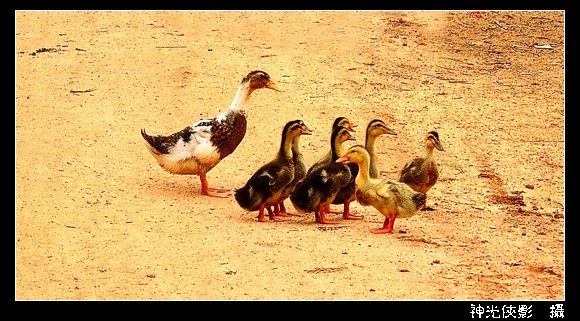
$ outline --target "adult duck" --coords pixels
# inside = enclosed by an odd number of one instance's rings
[[[379,234],[392,233],[394,223],[396,218],[406,218],[414,216],[425,203],[426,195],[415,191],[403,183],[388,179],[370,178],[370,155],[363,145],[355,145],[349,149],[345,155],[337,160],[337,163],[343,163],[348,161],[356,163],[360,167],[355,180],[356,184],[356,197],[358,202],[364,206],[372,206],[385,216],[384,222],[382,228],[373,228],[370,232]]]
[[[444,149],[439,139],[439,134],[435,131],[431,131],[426,134],[424,141],[425,151],[425,156],[415,158],[407,163],[405,165],[400,172],[399,181],[404,183],[411,187],[414,190],[418,192],[426,193],[434,186],[438,179],[440,174],[439,169],[434,152],[434,148],[444,152]],[[434,210],[433,208],[429,207],[425,204],[422,210]]]
[[[310,129],[300,120],[295,120],[287,123],[284,127],[282,134],[281,144],[276,157],[271,161],[261,167],[254,173],[243,187],[236,189],[234,195],[237,202],[243,209],[250,211],[258,211],[258,222],[265,222],[264,215],[264,210],[267,210],[271,221],[275,220],[277,213],[273,213],[270,207],[274,204],[275,210],[280,196],[285,187],[293,181],[294,177],[294,165],[292,157],[292,143],[298,136],[311,134]]]
[[[173,174],[194,175],[199,175],[201,183],[201,191],[203,195],[218,197],[225,197],[229,194],[221,189],[210,188],[207,181],[206,174],[223,159],[232,153],[241,142],[245,135],[247,123],[246,117],[247,113],[246,106],[253,91],[258,89],[265,88],[281,91],[280,87],[276,86],[265,71],[252,71],[242,79],[232,102],[228,109],[216,117],[209,119],[202,119],[180,131],[167,136],[152,136],[147,134],[145,129],[141,129],[141,134],[145,141],[147,148],[162,168]]]

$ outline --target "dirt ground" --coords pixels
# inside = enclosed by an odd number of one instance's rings
[[[15,243],[17,300],[255,300],[564,300],[564,12],[381,12],[283,12],[155,12],[46,12],[20,11],[16,13],[16,210]],[[256,222],[256,213],[243,211],[232,198],[218,199],[201,196],[198,176],[172,175],[162,169],[145,148],[139,130],[145,127],[150,134],[171,134],[202,118],[214,117],[228,107],[242,78],[253,69],[265,70],[285,91],[257,90],[250,98],[248,132],[237,150],[208,173],[209,184],[232,189],[242,186],[256,169],[275,155],[283,125],[289,120],[302,119],[315,133],[300,140],[306,163],[311,164],[329,149],[330,125],[336,116],[347,116],[359,125],[355,141],[345,146],[364,142],[364,126],[374,118],[383,119],[398,135],[378,138],[379,166],[385,178],[393,178],[406,161],[423,153],[421,140],[427,131],[438,130],[445,152],[437,152],[442,178],[428,194],[428,203],[437,209],[396,221],[393,235],[374,235],[368,229],[381,226],[384,217],[373,208],[352,204],[353,213],[364,215],[363,221],[344,221],[337,215],[328,215],[339,225],[319,225],[311,213],[270,224]]]

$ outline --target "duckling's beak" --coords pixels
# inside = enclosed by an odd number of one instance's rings
[[[283,92],[285,90],[283,89],[277,85],[272,81],[270,79],[270,82],[266,85],[266,89],[267,88],[275,90],[279,92]]]
[[[397,135],[397,133],[393,130],[389,128],[385,127],[384,133],[386,134],[393,135]]]
[[[436,148],[441,151],[444,151],[444,149],[441,143],[439,143],[441,142],[437,140],[433,143],[436,143],[434,144],[435,148]]]
[[[302,132],[302,135],[312,135],[313,133],[313,131],[309,129],[309,128],[305,126]]]
[[[348,156],[344,155],[346,156],[343,156],[337,159],[336,162],[337,163],[343,163],[349,161],[349,160]]]
[[[359,125],[352,122],[350,122],[350,128],[347,128],[347,130],[352,132],[356,132],[357,131],[353,128],[356,127]]]

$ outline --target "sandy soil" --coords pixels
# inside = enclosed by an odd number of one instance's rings
[[[142,12],[16,12],[16,299],[209,299],[242,299],[471,300],[475,299],[522,300],[564,299],[564,61],[563,12]],[[384,177],[393,178],[406,161],[422,153],[421,139],[428,130],[437,130],[446,150],[437,154],[443,176],[428,195],[428,202],[438,210],[397,221],[392,235],[374,235],[368,229],[380,226],[384,218],[372,208],[353,203],[353,211],[366,217],[361,221],[344,221],[336,215],[337,226],[318,225],[312,213],[271,224],[256,222],[255,215],[240,209],[233,198],[217,199],[201,196],[198,176],[171,175],[158,166],[144,146],[139,131],[143,126],[152,134],[170,134],[202,118],[213,117],[228,107],[242,78],[253,69],[264,70],[287,91],[256,90],[250,101],[248,131],[240,147],[207,175],[211,185],[232,189],[243,185],[256,168],[274,156],[284,123],[300,118],[316,133],[302,139],[303,152],[309,165],[326,152],[331,122],[338,116],[347,116],[360,125],[355,144],[364,141],[363,129],[372,118],[383,118],[399,135],[378,138],[379,165]],[[537,48],[533,45],[551,45],[551,49]]]

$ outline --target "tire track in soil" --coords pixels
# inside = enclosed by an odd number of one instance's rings
[[[562,277],[559,273],[549,266],[550,262],[546,262],[542,259],[519,263],[513,265],[509,262],[504,262],[506,258],[498,255],[495,251],[504,246],[510,247],[508,251],[517,257],[519,252],[515,248],[530,246],[529,241],[522,240],[520,235],[513,234],[513,228],[517,230],[519,225],[524,226],[536,223],[536,217],[522,221],[520,217],[523,212],[525,215],[538,214],[526,211],[521,207],[526,206],[523,195],[517,191],[512,192],[508,191],[501,176],[492,165],[489,152],[496,146],[474,146],[472,143],[454,147],[466,150],[475,161],[478,173],[477,178],[482,179],[488,190],[480,194],[489,200],[489,204],[499,205],[500,209],[499,213],[495,210],[491,210],[492,206],[485,206],[484,210],[468,211],[468,217],[463,228],[477,234],[478,229],[489,227],[500,233],[496,239],[474,238],[466,237],[452,240],[456,242],[462,241],[466,246],[459,248],[451,254],[461,261],[457,264],[453,264],[448,271],[456,281],[472,284],[468,293],[477,297],[492,299],[498,296],[503,296],[507,292],[517,295],[521,295],[535,287],[535,291],[541,292],[548,297],[554,297],[557,290],[546,290],[541,280],[546,280],[545,284],[554,284],[554,277]],[[436,26],[429,24],[420,24],[422,20],[431,21],[420,15],[413,15],[417,29],[435,39],[442,37],[446,27],[445,23],[441,23]],[[460,131],[464,132],[457,134],[461,137],[470,137],[474,130],[482,133],[486,132],[485,128],[470,128],[471,133],[465,131],[464,126],[455,126]],[[432,68],[438,64],[447,65],[436,59],[426,66],[425,70]],[[478,127],[479,122],[476,118],[471,121],[462,118],[462,121]],[[449,15],[447,17],[439,16],[440,21],[446,21],[453,24]],[[473,220],[483,222],[474,228],[469,222]],[[451,52],[443,50],[443,56],[456,56]]]
[[[483,178],[487,180],[487,184],[491,192],[488,192],[489,199],[495,204],[502,205],[506,205],[509,207],[518,207],[521,211],[520,206],[525,206],[523,197],[520,193],[516,193],[516,195],[510,195],[506,189],[502,179],[498,174],[491,166],[487,155],[478,154],[477,157],[478,163],[482,168],[478,177]]]

